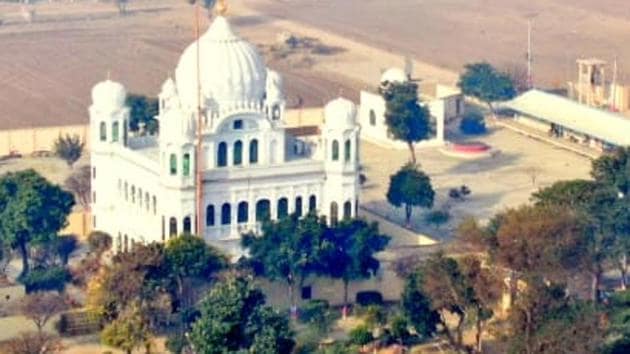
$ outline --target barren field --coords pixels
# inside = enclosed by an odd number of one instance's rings
[[[185,48],[194,38],[192,8],[183,1],[169,0],[132,0],[128,16],[119,16],[111,4],[88,1],[45,3],[36,3],[36,23],[28,24],[20,17],[20,6],[0,2],[0,18],[5,20],[0,30],[0,129],[84,123],[88,121],[87,108],[90,103],[90,90],[93,85],[109,76],[125,85],[130,92],[156,96],[163,81],[174,72],[179,57]],[[287,59],[275,59],[271,54],[267,64],[283,73],[290,106],[295,105],[300,96],[304,106],[319,106],[342,91],[355,100],[358,96],[356,86],[337,80],[324,73],[313,73],[308,64],[309,60],[317,60],[316,55],[312,58],[297,53]],[[264,27],[254,18],[233,14],[232,22],[243,36],[264,48],[274,43],[278,33],[273,27]],[[203,15],[202,30],[208,27],[208,19]]]
[[[458,71],[465,63],[481,60],[487,60],[498,65],[518,62],[524,64],[527,47],[527,16],[535,16],[533,36],[535,61],[535,79],[538,84],[549,86],[561,86],[576,73],[575,60],[579,56],[586,57],[596,56],[611,61],[617,56],[621,73],[630,74],[630,47],[626,44],[630,36],[630,1],[625,0],[270,0],[249,0],[248,4],[270,16],[301,22],[337,33],[364,43],[377,46],[383,49],[408,54],[421,61]]]

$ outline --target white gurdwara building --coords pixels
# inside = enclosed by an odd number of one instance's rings
[[[280,76],[267,68],[255,47],[237,36],[224,17],[217,17],[198,41],[199,62],[197,58],[197,42],[190,45],[181,56],[173,79],[166,79],[159,95],[159,136],[132,136],[129,132],[129,108],[125,106],[126,90],[121,84],[107,80],[96,85],[92,91],[92,104],[89,109],[91,130],[92,208],[94,228],[111,234],[117,251],[128,249],[135,242],[163,241],[183,233],[196,233],[195,164],[197,132],[201,130],[202,172],[203,185],[202,236],[206,241],[234,255],[241,253],[240,236],[243,232],[259,230],[261,221],[268,218],[275,219],[294,213],[302,215],[314,210],[332,222],[342,218],[356,216],[358,208],[359,130],[356,105],[341,97],[327,104],[324,110],[325,121],[316,134],[291,134],[284,121],[285,103]],[[198,130],[197,117],[198,96],[201,103],[202,127]]]

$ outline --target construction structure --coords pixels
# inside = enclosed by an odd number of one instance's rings
[[[568,96],[572,99],[580,103],[591,107],[609,110],[627,114],[630,112],[630,86],[619,83],[619,77],[616,59],[613,68],[610,80],[607,79],[607,70],[608,64],[606,61],[596,58],[589,58],[576,60],[578,70],[577,81],[568,83]]]

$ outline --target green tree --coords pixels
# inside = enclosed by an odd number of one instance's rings
[[[289,327],[288,319],[276,312],[270,307],[265,305],[265,298],[262,292],[253,285],[251,279],[230,275],[226,279],[216,284],[200,304],[201,316],[193,325],[190,337],[195,352],[202,354],[217,354],[239,352],[274,354],[290,353],[294,345],[293,334]]]
[[[0,178],[0,238],[3,244],[18,250],[21,256],[23,268],[21,273],[26,274],[29,270],[29,244],[46,244],[57,237],[57,232],[66,225],[68,216],[74,204],[73,198],[71,194],[52,184],[33,170],[26,170],[17,172],[10,172]]]
[[[138,131],[141,124],[144,124],[146,131],[152,134],[158,133],[158,122],[155,118],[159,113],[159,103],[157,98],[151,98],[143,95],[133,94],[128,94],[126,103],[130,108],[130,116],[129,127],[131,131]]]
[[[59,137],[55,140],[54,145],[54,151],[57,156],[65,161],[68,165],[70,167],[80,158],[83,152],[84,144],[79,135],[75,135],[71,136],[69,135],[63,136],[59,135]]]
[[[381,88],[381,93],[386,103],[385,119],[388,129],[388,133],[392,135],[396,140],[404,141],[408,145],[411,156],[411,161],[414,165],[416,162],[414,143],[427,139],[431,135],[430,116],[428,108],[419,104],[418,88],[416,84],[412,82],[404,83],[389,83],[385,86]]]
[[[617,191],[618,199],[616,203],[617,218],[612,219],[615,221],[614,230],[616,234],[615,240],[613,244],[613,263],[622,274],[621,281],[621,285],[624,290],[627,286],[627,270],[628,256],[630,253],[630,225],[627,224],[628,217],[622,214],[630,209],[630,167],[630,147],[618,148],[612,155],[605,155],[593,161],[592,166],[591,174],[596,181],[603,185],[613,188]]]
[[[433,205],[435,193],[431,185],[430,178],[424,173],[418,169],[416,165],[409,163],[404,166],[395,174],[390,177],[390,184],[386,195],[389,203],[396,207],[404,206],[405,210],[405,215],[406,225],[410,226],[413,207],[420,207],[431,208]]]
[[[311,213],[301,219],[295,215],[276,221],[266,222],[263,226],[261,235],[249,234],[243,235],[242,242],[243,247],[248,250],[252,262],[261,270],[262,274],[272,280],[282,280],[286,282],[290,301],[292,305],[292,312],[296,308],[295,289],[296,284],[301,288],[306,277],[319,271],[322,257],[322,239],[327,226],[324,221]]]
[[[377,222],[369,224],[363,219],[343,220],[339,225],[328,230],[325,235],[324,248],[322,259],[323,273],[337,279],[341,279],[344,284],[344,316],[347,312],[349,283],[354,280],[369,278],[377,273],[381,263],[373,256],[378,252],[383,251],[389,242],[390,238],[379,233]]]
[[[493,102],[505,100],[513,98],[517,93],[509,76],[496,70],[493,66],[485,62],[478,63],[468,64],[464,67],[464,71],[459,78],[458,86],[461,90],[463,94],[476,98],[487,104],[491,112],[494,113]]]
[[[227,259],[220,251],[208,245],[202,238],[191,235],[182,235],[168,241],[165,248],[165,259],[170,275],[174,277],[176,282],[180,301],[184,301],[183,297],[185,284],[187,278],[196,278],[207,279],[211,274],[220,270],[227,264]]]
[[[138,304],[133,304],[129,310],[124,313],[118,318],[104,328],[101,334],[101,341],[105,344],[121,350],[127,354],[131,354],[134,349],[143,346],[149,346],[151,337],[148,328],[141,312]]]
[[[426,295],[422,287],[424,283],[423,274],[419,271],[415,271],[408,274],[405,280],[405,284],[401,298],[401,302],[403,314],[410,324],[415,330],[417,334],[426,339],[430,337],[437,332],[437,327],[440,322],[440,314],[432,308],[431,301]]]

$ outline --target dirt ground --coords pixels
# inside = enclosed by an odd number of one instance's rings
[[[120,17],[111,4],[89,1],[36,3],[36,22],[28,24],[21,18],[19,5],[0,2],[0,18],[5,19],[0,29],[0,97],[0,129],[84,123],[88,120],[87,108],[90,103],[90,89],[96,83],[109,77],[123,83],[130,92],[156,96],[164,80],[175,71],[179,56],[194,37],[192,8],[183,1],[171,0],[139,0],[131,2],[128,15]],[[309,61],[317,60],[317,54],[305,56],[302,52],[283,60],[274,59],[268,52],[268,65],[284,73],[289,106],[295,106],[300,96],[304,107],[319,106],[342,92],[349,93],[354,100],[358,98],[357,86],[334,78],[333,74],[315,73],[310,68]],[[245,38],[261,46],[261,51],[276,41],[278,30],[262,24],[252,17],[239,17],[236,13],[231,22]],[[202,15],[202,30],[208,27],[208,18]]]
[[[575,58],[597,56],[610,61],[618,57],[620,72],[630,75],[630,47],[626,45],[630,23],[630,3],[626,0],[386,0],[248,0],[249,5],[270,16],[301,22],[388,50],[410,55],[416,59],[458,72],[465,63],[481,60],[487,60],[500,65],[504,63],[519,62],[525,64],[525,56],[527,49],[527,17],[533,17],[533,43],[535,78],[536,83],[547,86],[560,86],[576,74]]]

